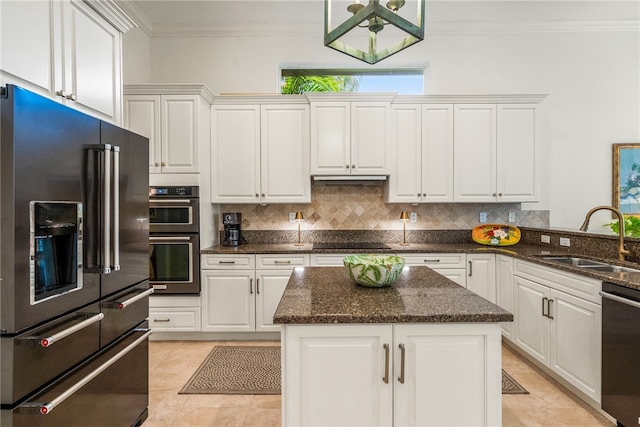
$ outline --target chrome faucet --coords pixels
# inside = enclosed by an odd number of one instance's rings
[[[596,211],[603,210],[609,210],[615,214],[618,218],[619,224],[619,235],[618,258],[621,261],[625,261],[627,256],[630,252],[624,248],[625,224],[624,217],[620,210],[614,207],[610,206],[603,206],[605,205],[595,207],[588,212],[584,222],[580,228],[581,231],[587,231],[589,223],[591,217]]]

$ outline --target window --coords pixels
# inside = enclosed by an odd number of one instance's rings
[[[281,94],[300,94],[306,92],[396,92],[402,94],[424,94],[424,70],[420,68],[401,68],[397,69],[384,68],[380,69],[281,69]]]

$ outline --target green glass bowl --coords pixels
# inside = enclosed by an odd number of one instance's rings
[[[349,275],[357,284],[367,287],[386,287],[391,285],[399,276],[405,264],[404,258],[393,255],[363,254],[345,256],[343,260],[344,265]]]

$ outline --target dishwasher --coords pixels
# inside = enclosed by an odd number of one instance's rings
[[[618,426],[631,427],[640,425],[640,290],[605,282],[600,293],[602,300],[602,409],[615,418]]]

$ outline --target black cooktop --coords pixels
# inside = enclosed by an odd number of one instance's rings
[[[313,249],[390,249],[390,247],[383,243],[375,242],[317,242],[313,244]]]

